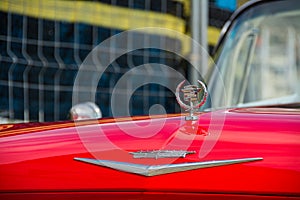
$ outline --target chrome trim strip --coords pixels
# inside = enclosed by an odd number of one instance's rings
[[[228,165],[240,163],[250,162],[264,160],[260,156],[255,158],[247,158],[237,159],[225,160],[209,161],[199,162],[181,163],[177,164],[155,165],[146,165],[115,161],[107,160],[101,160],[86,158],[74,158],[74,160],[106,167],[125,172],[132,173],[145,176],[153,176],[171,173],[185,171],[212,167]]]

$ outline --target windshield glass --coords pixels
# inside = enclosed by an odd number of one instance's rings
[[[284,1],[282,2],[273,2],[261,4],[248,9],[235,20],[219,48],[216,54],[215,61],[219,71],[220,75],[213,74],[209,83],[213,104],[222,107],[237,107],[263,105],[274,105],[300,102],[300,17],[300,1]],[[223,92],[221,88],[226,88]]]

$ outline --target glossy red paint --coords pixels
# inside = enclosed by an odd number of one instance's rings
[[[273,197],[278,196],[300,197],[300,111],[295,109],[281,109],[249,108],[247,109],[235,109],[210,113],[201,113],[199,121],[194,124],[184,120],[183,116],[173,116],[166,118],[151,119],[137,118],[133,121],[119,120],[122,122],[100,120],[100,124],[87,121],[76,124],[69,122],[57,124],[44,124],[32,132],[30,125],[17,125],[7,128],[2,128],[0,142],[0,189],[2,197],[18,198],[18,194],[39,198],[61,194],[67,199],[75,196],[79,197],[84,194],[116,198],[140,198],[157,199],[159,195],[166,194],[165,199],[170,199],[179,194],[183,197],[196,198],[204,197],[210,199],[219,198],[222,193],[233,199]],[[144,177],[90,164],[75,161],[73,157],[94,158],[148,164],[177,163],[225,159],[232,159],[254,157],[263,157],[262,161],[181,172],[151,177]],[[198,152],[185,158],[171,159],[133,159],[129,151],[148,150],[153,149],[186,149]],[[126,133],[130,129],[131,136]]]
[[[174,193],[152,192],[117,192],[119,193],[113,192],[75,192],[77,193],[69,192],[42,192],[40,193],[23,193],[19,194],[13,193],[2,195],[4,199],[10,199],[14,200],[25,199],[40,199],[47,200],[60,199],[73,200],[92,199],[96,200],[109,199],[115,199],[122,200],[126,199],[143,200],[154,200],[152,199],[167,200],[182,199],[197,200],[201,199],[210,200],[225,200],[229,199],[234,200],[258,200],[256,199],[268,200],[272,199],[276,200],[280,200],[287,199],[287,197],[270,196],[244,195],[219,194],[208,194],[186,193]],[[299,199],[296,197],[289,197],[288,199],[292,200],[295,199]]]

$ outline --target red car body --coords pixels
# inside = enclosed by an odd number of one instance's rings
[[[148,177],[128,173],[86,163],[75,161],[74,157],[93,158],[83,144],[76,127],[82,127],[79,131],[83,134],[87,133],[91,143],[95,141],[95,145],[99,145],[88,133],[93,125],[86,125],[90,121],[84,121],[79,125],[75,126],[73,122],[32,125],[2,125],[0,148],[1,156],[0,162],[1,182],[0,181],[1,199],[12,198],[33,198],[54,199],[58,194],[61,199],[95,197],[117,199],[142,199],[204,198],[211,199],[222,198],[243,199],[270,198],[279,199],[285,197],[300,197],[300,136],[299,132],[300,128],[300,111],[291,109],[272,109],[263,108],[235,109],[217,112],[221,119],[226,114],[222,131],[212,151],[203,158],[196,154],[173,160],[177,163],[224,159],[252,157],[263,157],[261,161],[208,168]],[[200,117],[196,134],[191,134],[189,121],[182,124],[183,116],[169,116],[162,130],[150,138],[140,139],[129,136],[120,129],[113,120],[100,120],[100,126],[106,126],[103,132],[117,148],[107,148],[101,152],[101,158],[136,163],[143,163],[160,164],[168,161],[164,159],[134,159],[127,151],[137,151],[143,149],[161,149],[175,139],[180,140],[184,145],[186,141],[192,141],[188,150],[198,151],[207,136],[206,132],[210,125],[211,113],[204,113]],[[149,122],[149,119],[135,119],[138,125]],[[165,118],[157,118],[158,121]]]
[[[240,199],[300,199],[300,117],[299,102],[292,105],[280,105],[254,106],[242,108],[226,108],[200,113],[197,121],[186,121],[184,115],[178,114],[165,116],[107,119],[45,123],[29,123],[0,125],[0,199],[109,199]],[[152,176],[144,176],[80,161],[76,158],[81,158],[116,161],[124,163],[154,166],[168,164],[176,164],[249,158],[258,158],[254,161],[183,171]],[[193,153],[179,158],[134,158],[132,152],[159,150],[186,150]],[[233,16],[232,21],[240,16],[241,12]],[[220,41],[226,40],[226,34]]]

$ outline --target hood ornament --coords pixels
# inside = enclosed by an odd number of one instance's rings
[[[157,159],[162,158],[184,158],[189,154],[194,154],[197,152],[193,151],[177,150],[155,150],[151,151],[146,151],[128,152],[133,155],[133,158],[153,158]]]
[[[199,83],[201,87],[199,87],[196,85],[188,85],[183,87],[183,89],[181,89],[185,81],[184,79],[177,87],[176,90],[176,99],[180,106],[187,111],[189,111],[189,115],[184,118],[187,120],[197,120],[198,118],[199,117],[194,115],[194,114],[206,101],[208,94],[206,87],[204,83],[198,80],[198,84]],[[183,92],[184,100],[184,101],[189,103],[189,105],[184,103],[180,98],[180,91]],[[200,94],[202,90],[202,97],[200,100]]]

